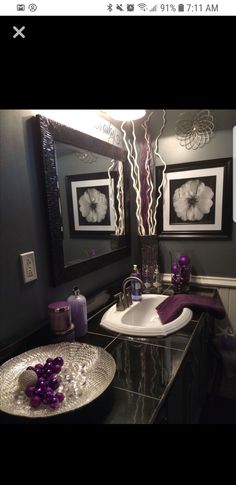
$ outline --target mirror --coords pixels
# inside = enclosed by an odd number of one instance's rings
[[[102,267],[129,255],[130,251],[129,230],[129,191],[127,182],[129,179],[126,175],[126,152],[120,148],[37,114],[36,119],[39,132],[46,194],[53,275],[53,281],[55,286]]]

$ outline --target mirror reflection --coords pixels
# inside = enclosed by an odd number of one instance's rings
[[[75,146],[56,141],[55,146],[60,194],[60,199],[63,228],[63,241],[64,265],[69,266],[96,257],[101,256],[113,250],[114,240],[111,235],[125,235],[123,163],[105,156],[86,150],[81,149]]]

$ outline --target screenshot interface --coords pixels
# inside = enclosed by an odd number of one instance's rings
[[[96,19],[97,32],[102,36],[106,29],[107,41],[113,43],[117,40],[117,36],[112,27],[108,30],[107,23],[108,19],[115,20],[144,19],[156,20],[156,29],[159,23],[164,25],[167,19],[174,20],[198,17],[199,23],[194,38],[200,36],[200,25],[201,19],[216,19],[220,17],[236,15],[236,3],[231,0],[203,0],[199,2],[187,0],[182,1],[174,0],[167,2],[152,0],[147,0],[143,2],[126,0],[122,2],[111,0],[88,0],[84,1],[78,0],[36,0],[32,1],[10,0],[0,0],[0,40],[14,40],[14,47],[17,45],[21,47],[24,41],[31,40],[45,41],[46,36],[54,38],[55,46],[61,36],[66,43],[66,37],[73,35],[74,27],[81,29],[86,29],[86,35],[83,39],[83,48],[85,43],[89,43],[94,34],[91,26],[92,18]],[[206,51],[211,50],[213,46],[211,37],[207,28],[203,27],[202,31],[206,38]],[[131,37],[130,27],[126,24],[125,28],[118,31],[121,38],[128,33]],[[165,28],[165,45],[173,33],[172,27]],[[163,36],[157,38],[163,48]],[[106,23],[105,28],[101,25],[104,18]],[[158,31],[160,36],[162,32]]]
[[[83,100],[82,107],[86,109],[85,98],[80,96],[86,84],[89,90],[88,107],[101,107],[93,104],[93,96],[101,93],[101,83],[105,93],[109,92],[107,105],[111,107],[119,107],[118,97],[127,83],[127,97],[123,104],[130,100],[129,95],[133,90],[129,84],[129,76],[135,64],[134,55],[142,48],[142,63],[139,67],[138,75],[142,74],[148,82],[153,82],[154,72],[157,71],[154,106],[158,100],[158,106],[171,104],[174,95],[174,107],[184,106],[202,109],[202,103],[198,99],[198,87],[202,92],[205,85],[205,102],[212,93],[208,86],[208,76],[211,71],[211,55],[216,52],[215,42],[219,39],[209,31],[204,19],[217,21],[217,18],[236,16],[236,3],[231,0],[202,0],[198,2],[189,0],[176,0],[164,1],[149,0],[141,1],[88,0],[84,1],[72,0],[61,1],[51,0],[0,0],[0,38],[3,47],[2,58],[2,90],[6,94],[2,95],[1,107],[9,109],[38,107],[59,109],[67,105],[67,99],[73,100],[68,107],[73,108],[78,107],[77,102]],[[157,26],[157,44],[147,44],[147,35],[143,32],[143,40],[138,39],[131,32],[129,20],[135,17],[139,20],[149,18],[152,22],[152,29]],[[183,39],[179,39],[180,29],[173,33],[166,20],[177,19],[176,25],[182,25],[178,20],[197,17],[197,28],[192,30],[192,39],[187,30],[184,38],[185,27],[181,30]],[[170,66],[171,78],[161,65],[160,56],[166,48],[167,52],[166,58],[171,66],[173,55],[178,58],[180,68],[177,76]],[[189,78],[184,92],[179,96],[180,78],[183,66],[187,72],[190,66],[195,74]],[[141,99],[145,99],[144,105],[150,104],[145,97],[151,92],[142,87],[142,83],[138,83],[138,101],[134,107],[139,107]],[[130,70],[127,76],[121,68],[125,50],[129,44]],[[47,82],[56,89],[61,89],[60,83],[64,75],[68,86],[61,90],[55,106],[55,90],[47,90]],[[93,51],[98,59],[106,63],[106,71],[99,72],[93,65]],[[153,49],[151,76],[144,58],[150,49]],[[64,62],[68,54],[74,55],[74,65],[66,70]],[[172,87],[166,88],[167,94],[157,85],[165,80],[172,80]],[[233,161],[236,165],[236,126],[233,132]],[[186,88],[190,93],[192,85],[193,104],[186,100]],[[221,29],[214,28],[222,40],[222,47],[219,58],[222,63],[223,41]],[[46,62],[55,63],[53,75],[46,66]],[[123,18],[127,29],[118,29],[119,21]],[[202,61],[209,59],[209,72],[202,66]],[[216,78],[224,72],[223,67],[219,64]],[[92,17],[96,19],[96,32],[91,25]],[[58,53],[62,53],[59,62],[54,60]],[[89,49],[89,55],[82,55],[85,48]],[[201,39],[201,45],[196,49],[197,39]],[[233,217],[236,222],[236,199]],[[14,82],[14,89],[10,88],[8,81]],[[106,18],[105,29],[102,25],[102,18]],[[220,98],[216,97],[216,103],[213,107],[218,108],[218,102]],[[112,26],[116,16],[116,32]],[[5,59],[10,65],[9,71],[5,66]],[[111,18],[111,30],[106,29]],[[116,89],[110,87],[117,81]],[[220,93],[227,94],[228,90],[224,89]],[[223,101],[219,108],[226,108]],[[234,179],[234,194],[236,191],[236,183]],[[112,75],[107,75],[110,66]],[[100,95],[101,105],[105,101]],[[192,53],[189,47],[193,41]],[[33,62],[37,69],[31,68]],[[187,22],[188,29],[192,22]],[[158,29],[162,23],[163,30]],[[112,105],[109,97],[111,91]],[[32,104],[32,93],[35,98]],[[229,70],[227,77],[230,82]],[[189,50],[186,56],[186,46]],[[79,96],[74,96],[75,90]]]
[[[123,2],[111,0],[88,0],[84,2],[75,0],[59,1],[37,0],[29,1],[6,0],[8,1],[1,1],[0,8],[0,15],[21,17],[28,16],[102,16],[106,15],[111,16],[183,16],[209,16],[236,15],[236,4],[230,0],[212,0],[214,1],[203,0],[199,2],[187,0],[180,3],[176,0],[168,2],[155,2],[155,0],[147,0],[144,2],[123,0]]]

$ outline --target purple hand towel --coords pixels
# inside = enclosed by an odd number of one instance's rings
[[[200,295],[179,294],[177,295],[173,295],[165,299],[161,304],[156,307],[157,312],[162,323],[165,324],[177,318],[185,307],[189,308],[193,310],[198,310],[207,312],[211,314],[215,317],[222,320],[225,316],[225,310],[223,306],[220,301],[214,298],[209,297]]]

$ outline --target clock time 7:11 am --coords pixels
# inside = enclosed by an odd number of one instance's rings
[[[218,4],[209,4],[205,5],[199,4],[188,4],[186,5],[187,9],[186,8],[187,12],[204,12],[202,11],[209,12],[218,12]]]

